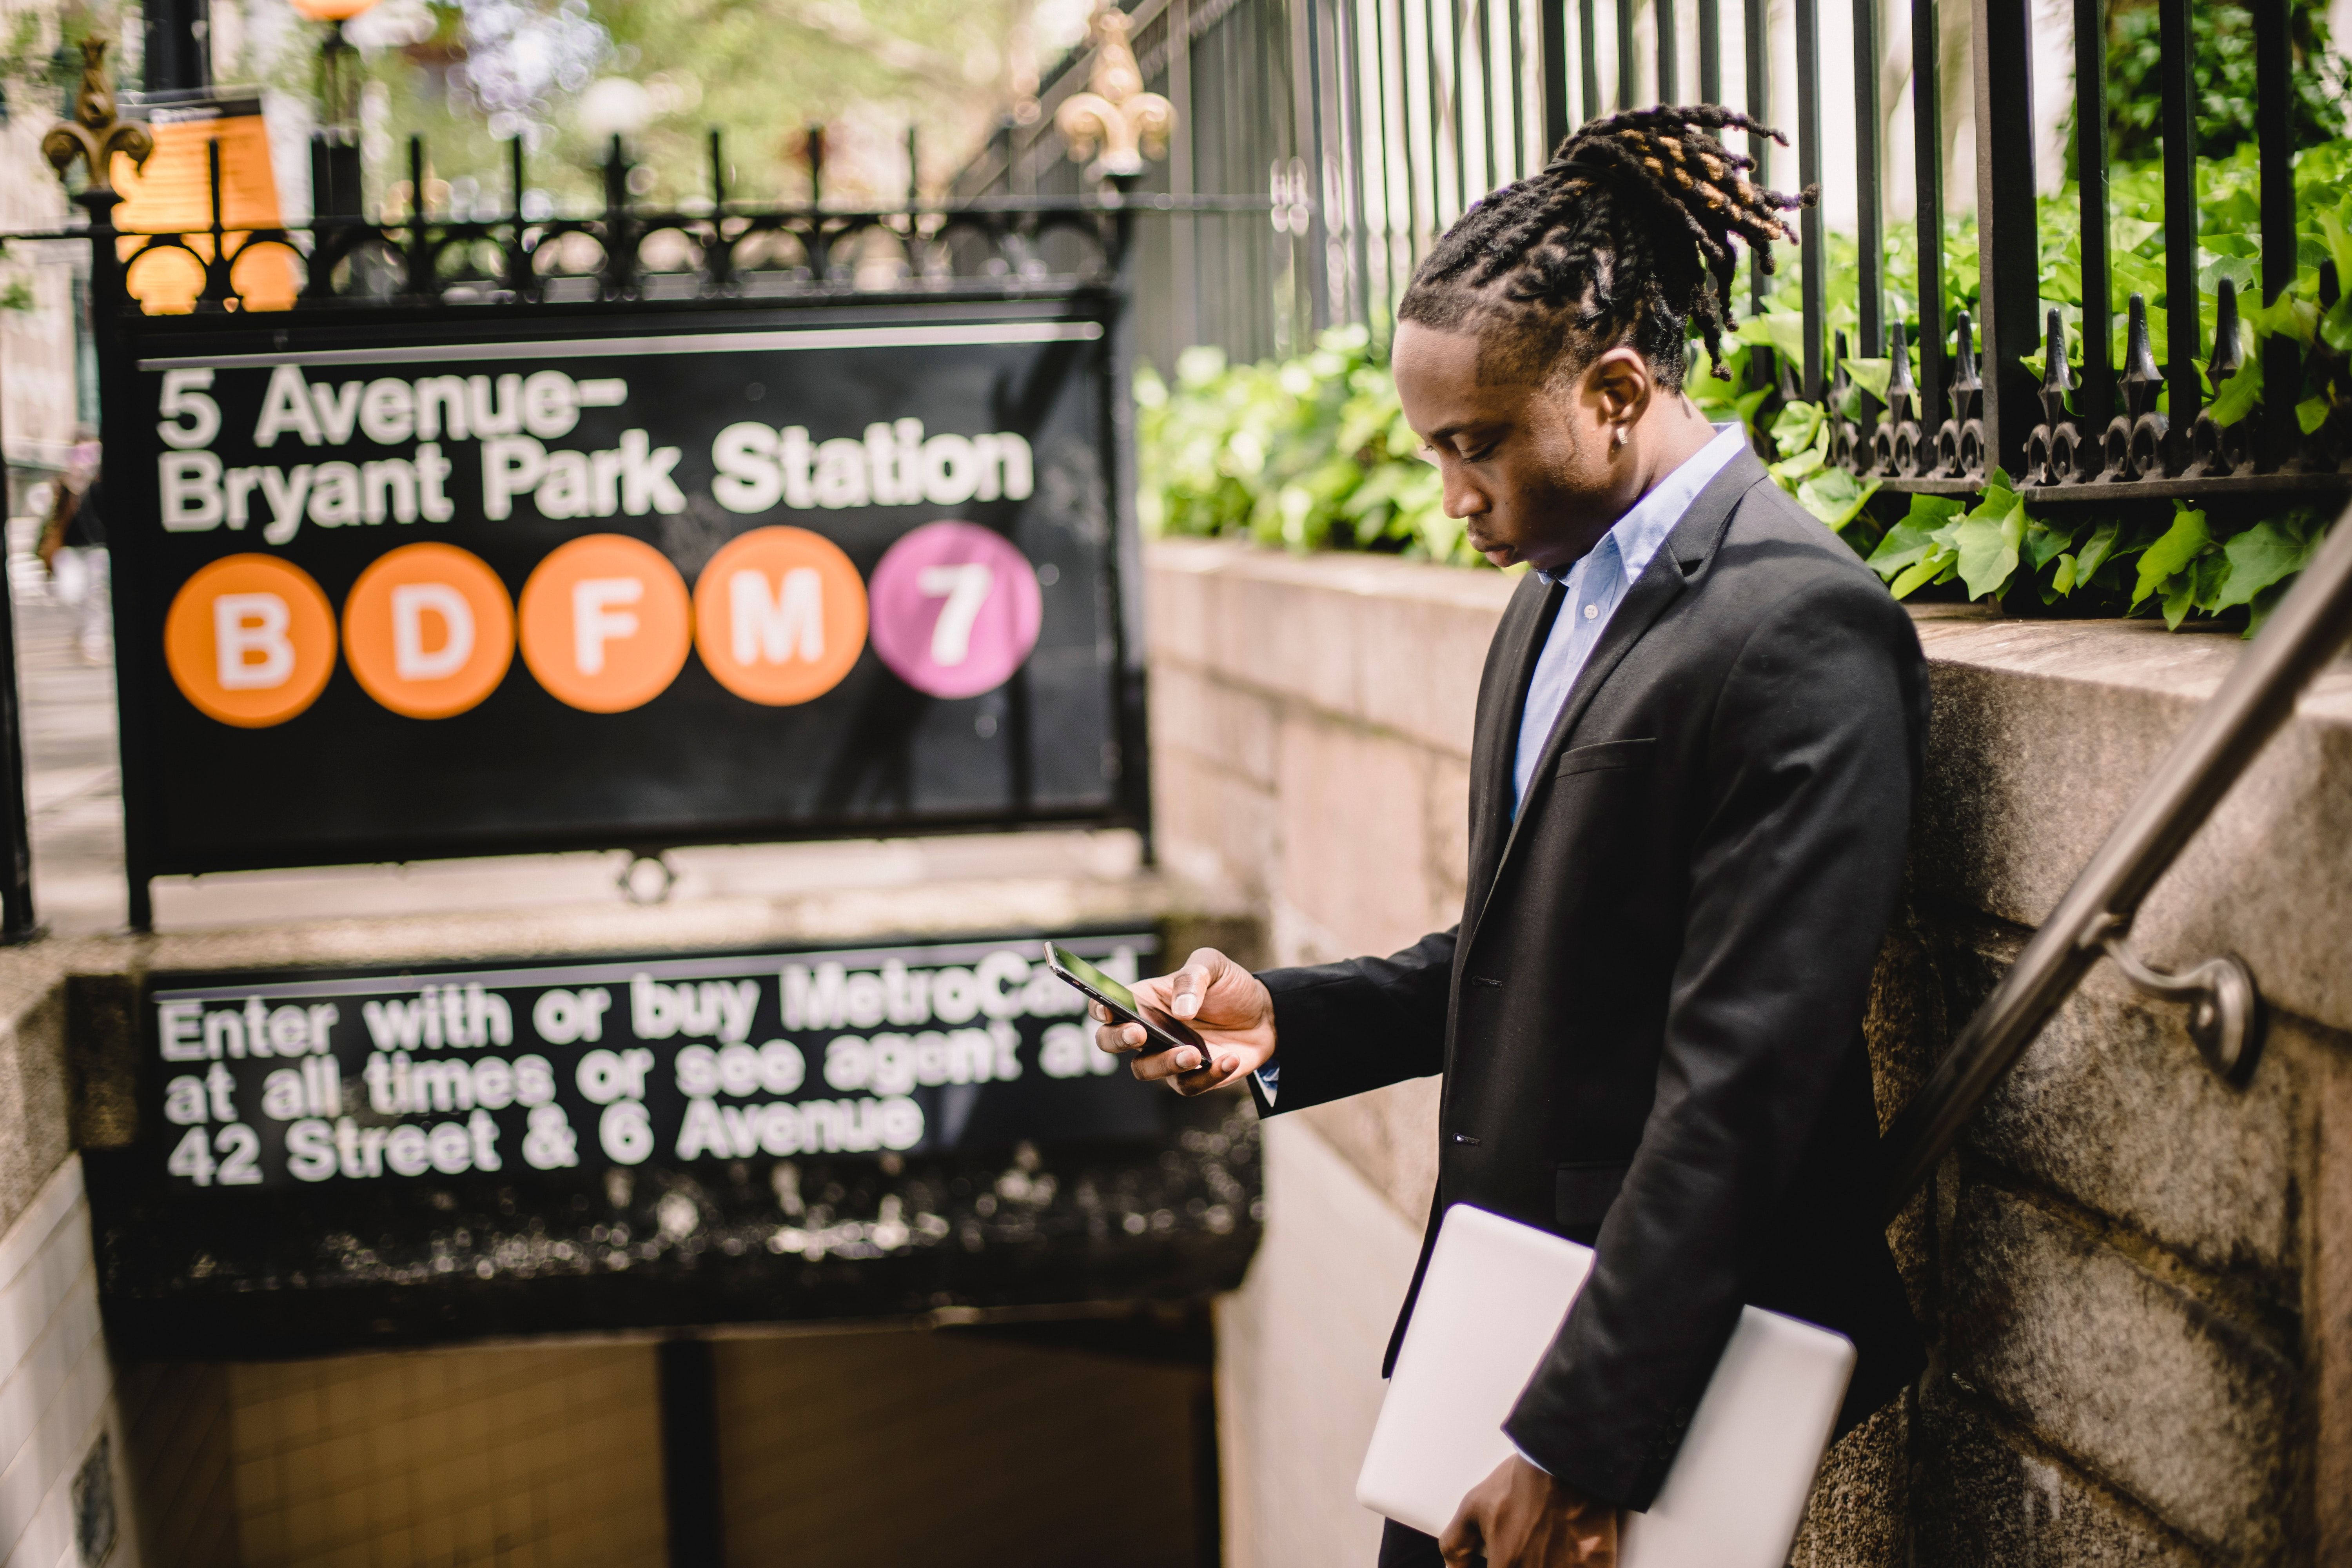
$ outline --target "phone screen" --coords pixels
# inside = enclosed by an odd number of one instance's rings
[[[1100,994],[1100,998],[1132,1015],[1139,1015],[1141,1005],[1128,988],[1115,978],[1058,944],[1049,944],[1052,958],[1057,967],[1067,970],[1071,976],[1085,983],[1086,986]]]
[[[1148,1034],[1155,1037],[1152,1049],[1176,1045],[1200,1046],[1199,1037],[1182,1021],[1141,1003],[1125,984],[1062,946],[1049,942],[1045,946],[1049,968],[1077,989],[1144,1026]]]

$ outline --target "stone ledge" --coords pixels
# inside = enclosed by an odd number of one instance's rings
[[[2214,693],[2246,646],[2231,637],[2168,633],[2151,621],[2044,622],[1914,612],[1933,673],[1932,750],[1912,866],[1922,885],[1944,897],[2029,928],[2043,921],[2205,700]],[[2136,943],[2152,963],[2184,965],[2225,950],[2243,955],[2271,1003],[2338,1029],[2352,1028],[2352,968],[2342,962],[2341,932],[2352,928],[2352,883],[2343,876],[2345,845],[2352,842],[2352,796],[2339,783],[2352,773],[2352,661],[2337,660],[2305,689],[2294,716],[2158,885],[2136,925]]]
[[[1147,548],[1150,648],[1154,665],[1195,668],[1220,681],[1295,701],[1464,757],[1469,753],[1475,695],[1495,626],[1517,583],[1517,577],[1370,554],[1339,552],[1304,556],[1225,541],[1160,540]]]

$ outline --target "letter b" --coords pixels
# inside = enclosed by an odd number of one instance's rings
[[[294,672],[296,652],[288,635],[291,616],[285,599],[272,593],[222,594],[214,602],[218,686],[226,690],[268,689],[284,685]]]

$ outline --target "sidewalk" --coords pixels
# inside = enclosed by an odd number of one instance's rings
[[[32,555],[11,551],[7,563],[15,612],[36,914],[53,935],[79,935],[120,930],[127,920],[114,680],[112,665],[87,663],[75,645],[75,611],[54,598],[45,571]]]

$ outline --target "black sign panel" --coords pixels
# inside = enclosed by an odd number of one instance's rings
[[[950,1305],[1194,1293],[1236,1279],[1256,1221],[1245,1109],[1193,1105],[1141,1085],[1092,1046],[1078,996],[1037,963],[1038,940],[1027,936],[921,945],[343,973],[157,975],[149,990],[134,1144],[93,1154],[90,1182],[110,1313],[150,1352],[239,1353],[475,1333],[901,1312]],[[1057,940],[1129,977],[1157,956],[1150,932],[1097,932]]]
[[[143,322],[132,392],[109,436],[109,526],[116,552],[132,874],[570,847],[625,847],[1024,823],[1135,820],[1134,716],[1122,709],[1119,584],[1108,484],[1105,323],[1095,305],[1069,300],[933,310],[704,310],[574,321],[546,311],[382,327]]]

